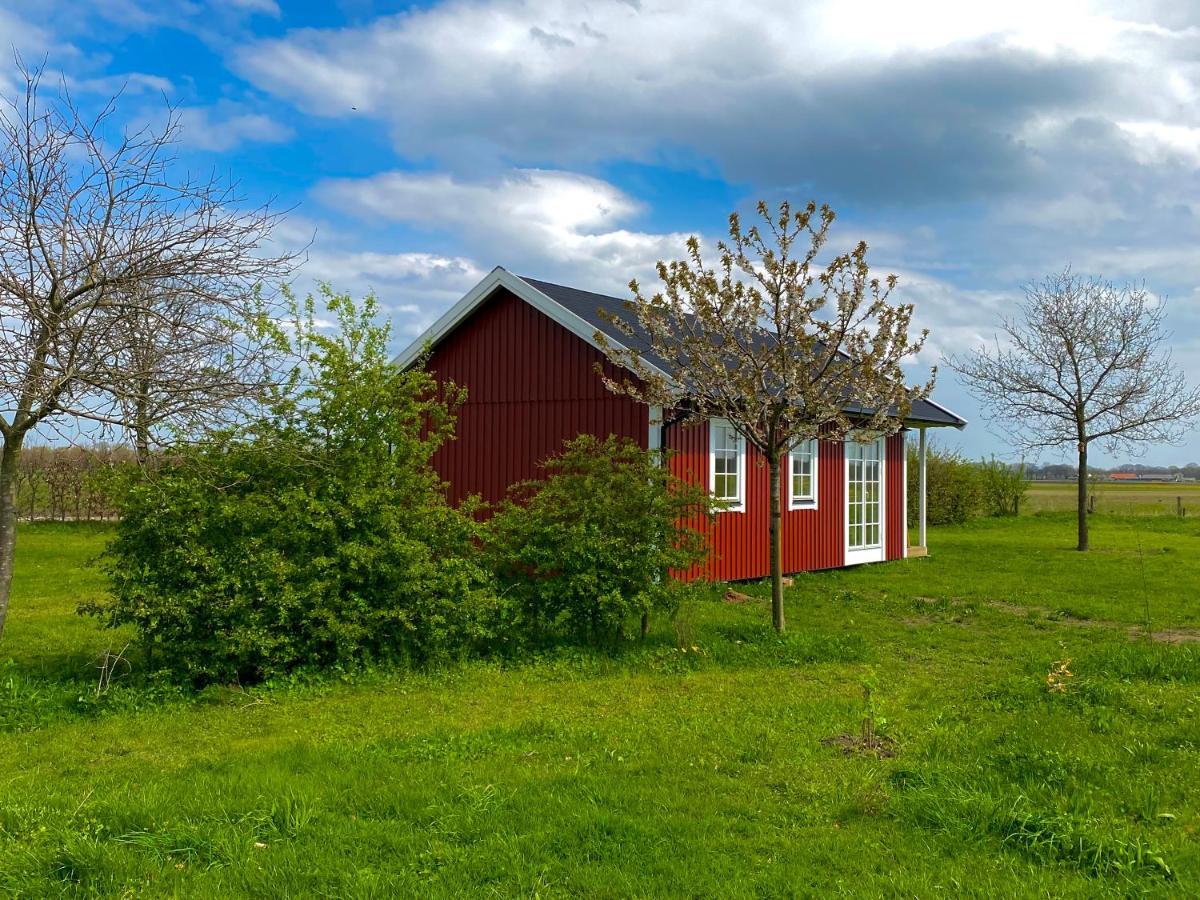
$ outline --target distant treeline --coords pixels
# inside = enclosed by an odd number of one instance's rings
[[[1110,468],[1104,468],[1093,466],[1088,467],[1089,475],[1096,477],[1102,477],[1115,473],[1129,473],[1144,477],[1171,480],[1178,478],[1193,480],[1200,480],[1200,463],[1188,463],[1182,466],[1151,466],[1136,464],[1125,464]],[[1044,465],[1026,464],[1025,469],[1026,476],[1032,480],[1074,480],[1077,476],[1078,466],[1066,464],[1048,464]]]
[[[126,446],[99,444],[90,446],[53,447],[49,446],[26,446],[21,454],[17,490],[18,517],[29,521],[44,520],[79,521],[102,520],[115,517],[116,510],[106,491],[107,475],[117,466],[134,463],[135,459],[132,449]]]

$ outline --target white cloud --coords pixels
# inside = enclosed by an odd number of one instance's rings
[[[222,5],[250,14],[263,14],[277,19],[282,15],[276,0],[221,0]]]
[[[425,283],[430,289],[443,288],[452,293],[461,288],[463,293],[485,274],[470,259],[417,252],[388,253],[365,251],[355,251],[323,246],[319,241],[310,252],[308,260],[301,269],[301,273],[316,280],[329,282],[339,289],[345,290],[348,282],[352,284],[365,283],[370,287],[375,284],[408,283]],[[391,308],[408,313],[419,311],[416,305],[391,302]]]
[[[290,140],[294,133],[290,128],[261,113],[247,111],[237,104],[227,101],[222,101],[212,107],[184,107],[179,113],[182,142],[200,149],[214,151],[225,151],[245,142],[270,143],[281,143]]]
[[[65,76],[66,84],[72,93],[84,93],[97,95],[106,99],[120,94],[126,98],[140,94],[153,93],[170,95],[175,88],[170,79],[152,74],[136,72],[119,74],[87,77],[73,76]]]
[[[366,249],[363,236],[292,214],[281,222],[272,236],[271,252],[296,250],[306,247],[305,259],[291,281],[295,289],[302,293],[315,289],[318,282],[327,282],[337,291],[360,297],[373,292],[392,322],[397,350],[422,331],[485,275],[487,271],[465,255]]]
[[[819,178],[846,192],[865,182],[872,191],[958,192],[1030,178],[1037,148],[1026,126],[1040,118],[1097,114],[1199,120],[1183,99],[1196,91],[1200,28],[1170,27],[1139,18],[1140,5],[1011,0],[1005,4],[828,0],[801,4],[786,0],[737,6],[717,0],[647,4],[578,4],[562,0],[453,0],[351,28],[301,31],[241,47],[233,53],[233,65],[254,83],[317,115],[374,116],[391,126],[398,151],[410,159],[430,157],[451,163],[537,160],[567,167],[611,158],[654,160],[674,146],[716,161],[727,176],[759,183],[796,184]],[[963,172],[964,153],[979,164]]]
[[[678,256],[687,237],[677,233],[650,233],[620,226],[643,211],[643,205],[606,181],[571,172],[524,169],[489,180],[457,179],[443,172],[391,172],[364,179],[328,180],[319,184],[314,192],[324,203],[351,214],[424,228],[452,229],[474,257],[489,260],[489,264],[525,270],[527,274],[572,279],[572,283],[598,290],[624,291],[630,277],[649,275],[658,259]]]
[[[496,265],[621,295],[630,275],[646,276],[654,260],[678,256],[684,236],[637,228],[648,217],[644,204],[605,181],[579,174],[618,160],[703,170],[769,198],[815,196],[854,212],[835,227],[835,244],[867,236],[877,268],[901,274],[900,297],[916,301],[918,322],[934,330],[922,364],[987,337],[1028,281],[1072,264],[1077,271],[1137,280],[1180,299],[1171,308],[1180,362],[1198,371],[1200,199],[1200,8],[1167,0],[1011,0],[1005,3],[872,0],[730,4],[713,0],[581,4],[564,0],[449,0],[354,27],[300,30],[233,50],[232,66],[259,87],[315,116],[370,118],[387,127],[400,160],[436,170],[322,183],[317,196],[371,222],[402,225],[398,247],[412,247],[414,230],[483,271]],[[705,218],[695,228],[720,228],[720,219]]]
[[[1183,156],[1196,165],[1200,165],[1200,128],[1158,121],[1123,121],[1116,124],[1133,137],[1141,160],[1152,164],[1159,161],[1166,155],[1176,155]]]

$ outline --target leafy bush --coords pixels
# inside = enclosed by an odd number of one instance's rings
[[[637,617],[674,607],[678,591],[668,572],[688,568],[704,558],[705,536],[685,523],[712,514],[708,493],[672,477],[656,455],[643,450],[631,441],[582,435],[566,444],[563,453],[544,462],[546,479],[515,484],[489,524],[488,549],[493,568],[507,595],[517,602],[526,629],[544,637],[605,644],[618,640]]]
[[[1016,516],[1019,512],[1020,504],[1028,489],[1024,464],[1015,467],[997,460],[993,457],[989,460],[981,460],[977,465],[980,483],[980,491],[983,511],[989,516]]]
[[[982,500],[981,478],[978,466],[964,458],[958,452],[927,445],[927,521],[929,525],[960,524],[978,514]],[[908,516],[910,525],[917,525],[919,511],[918,450],[911,442],[908,446]]]
[[[448,506],[429,458],[452,433],[455,391],[440,397],[432,376],[420,371],[399,372],[388,363],[386,326],[375,325],[376,305],[371,297],[360,307],[325,288],[326,299],[342,330],[333,337],[314,328],[311,297],[295,348],[307,367],[260,420],[240,432],[218,432],[150,475],[129,477],[121,498],[121,522],[106,559],[113,600],[91,609],[113,626],[131,622],[155,659],[177,674],[196,682],[264,679],[304,665],[342,665],[383,658],[423,659],[488,642],[497,605],[473,544],[479,528],[471,517]]]

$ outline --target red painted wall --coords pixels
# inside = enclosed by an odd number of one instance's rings
[[[818,501],[816,509],[788,509],[788,488],[786,467],[783,475],[782,552],[784,573],[841,567],[844,563],[844,504],[845,488],[843,447],[839,441],[821,441],[818,445]],[[761,455],[751,447],[747,453],[746,512],[719,512],[709,534],[711,557],[706,565],[683,575],[689,579],[702,576],[716,580],[737,580],[766,577],[770,571],[769,540],[769,480],[767,466]],[[666,446],[673,452],[670,465],[675,476],[709,487],[709,429],[706,423],[692,425],[671,424],[667,430]]]
[[[626,398],[614,396],[605,387],[592,366],[600,361],[611,376],[617,374],[600,352],[509,292],[501,290],[495,293],[433,351],[428,367],[437,377],[466,387],[469,395],[459,415],[456,438],[438,450],[432,463],[449,486],[449,498],[454,504],[471,494],[480,494],[488,503],[500,500],[510,484],[540,475],[538,463],[561,450],[563,442],[582,433],[627,436],[646,446],[648,431],[648,409]]]
[[[783,560],[785,572],[796,572],[839,567],[844,564],[845,550],[845,461],[843,444],[839,441],[818,441],[817,489],[818,499],[816,510],[807,509],[787,510],[786,495],[783,517]]]
[[[583,433],[627,436],[647,446],[648,410],[643,406],[609,393],[593,368],[598,361],[612,377],[618,374],[601,353],[507,291],[498,291],[434,350],[428,366],[439,378],[467,387],[469,396],[460,413],[456,438],[438,451],[433,460],[454,504],[473,493],[492,503],[501,499],[510,484],[540,475],[539,462],[559,451],[564,441]],[[843,445],[837,441],[820,441],[819,446],[817,510],[787,510],[786,469],[784,474],[782,535],[784,571],[792,573],[844,565],[845,525],[845,477]],[[769,479],[764,459],[752,449],[747,454],[746,512],[722,512],[708,529],[712,553],[705,564],[680,577],[731,580],[760,578],[769,575]],[[709,426],[672,424],[666,429],[665,444],[673,453],[670,465],[676,476],[709,487]],[[896,435],[887,441],[885,548],[887,559],[901,558],[906,538],[903,520],[903,435]]]

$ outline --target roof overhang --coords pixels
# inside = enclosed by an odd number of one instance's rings
[[[429,347],[436,346],[497,290],[502,288],[512,293],[600,352],[605,352],[595,338],[595,327],[530,284],[501,267],[497,267],[476,285],[407,347],[396,356],[393,363],[401,368],[409,368],[421,358]],[[673,383],[672,377],[643,358],[643,362],[650,371]],[[620,351],[627,349],[622,345],[608,336],[610,348]]]
[[[600,352],[605,353],[596,338],[596,327],[533,285],[501,267],[496,267],[418,337],[394,358],[393,363],[404,370],[416,364],[425,354],[428,348],[435,347],[499,289],[507,290]],[[946,418],[926,417],[911,414],[904,420],[906,426],[920,428],[953,427],[963,429],[967,424],[966,420],[931,399],[922,400]],[[646,368],[672,385],[677,384],[674,377],[648,361],[644,354],[638,354]],[[623,351],[628,349],[609,334],[605,337],[612,349]]]
[[[911,416],[906,419],[906,424],[910,424],[919,428],[952,427],[962,431],[967,425],[968,421],[938,402],[926,397],[923,402],[935,408],[953,420],[952,422],[925,420],[918,416]]]

